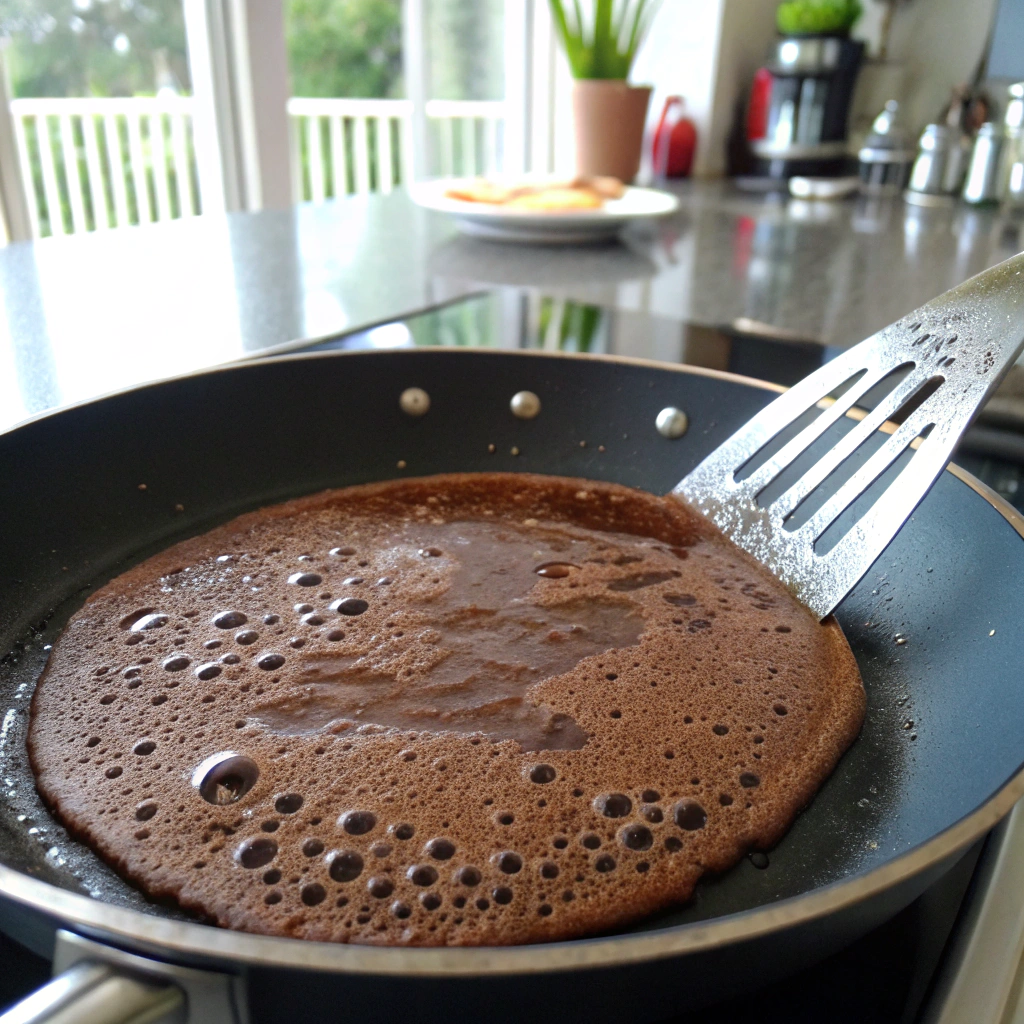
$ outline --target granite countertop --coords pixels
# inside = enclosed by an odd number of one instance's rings
[[[848,347],[934,295],[1021,249],[1020,225],[986,210],[916,208],[897,199],[826,204],[742,194],[727,183],[683,183],[677,215],[626,231],[621,243],[569,248],[506,245],[462,238],[445,217],[416,208],[404,192],[356,197],[281,211],[202,217],[165,224],[11,245],[0,251],[0,430],[36,413],[137,383],[253,355],[299,340],[354,330],[486,288],[515,287],[636,313],[648,313],[688,326],[731,329],[836,347]],[[660,354],[645,341],[632,354]]]

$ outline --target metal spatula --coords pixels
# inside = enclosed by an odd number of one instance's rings
[[[1024,252],[950,290],[826,364],[766,407],[685,477],[673,492],[707,515],[727,536],[764,564],[821,618],[829,614],[859,581],[922,500],[948,462],[955,445],[1024,346]],[[779,489],[779,477],[873,388],[895,380],[905,374],[865,417],[772,500],[767,496]],[[830,525],[892,465],[910,459],[867,511],[825,552],[820,540]],[[902,412],[907,413],[899,427],[862,464],[856,454],[886,422]],[[790,439],[786,434],[820,407],[819,414]],[[823,400],[841,390],[833,404],[823,405]]]

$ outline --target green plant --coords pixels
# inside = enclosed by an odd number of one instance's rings
[[[860,0],[787,0],[777,8],[777,26],[781,34],[788,35],[844,33],[848,31],[860,16],[863,9]]]
[[[626,79],[640,45],[649,26],[656,0],[593,0],[593,16],[589,24],[585,19],[579,0],[573,0],[571,18],[565,0],[549,0],[554,25],[567,55],[573,76],[578,79]]]

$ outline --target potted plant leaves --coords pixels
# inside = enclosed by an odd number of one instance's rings
[[[777,8],[777,24],[780,34],[785,36],[824,35],[846,36],[862,12],[861,0],[786,0]]]
[[[565,50],[574,79],[573,96],[577,168],[581,175],[610,175],[628,183],[635,177],[639,168],[644,127],[651,88],[628,85],[627,80],[637,52],[649,27],[656,0],[592,0],[586,11],[580,0],[573,0],[571,7],[565,0],[549,0],[556,32]]]

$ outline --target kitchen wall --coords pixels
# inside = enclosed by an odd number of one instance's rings
[[[935,120],[949,99],[952,86],[972,81],[988,41],[998,0],[909,0],[898,4],[892,22],[888,50],[888,61],[903,65],[903,110],[907,125],[915,133],[928,123]],[[853,33],[867,39],[870,47],[876,42],[881,5],[874,0],[863,0],[867,13]]]
[[[774,0],[669,0],[660,5],[650,33],[638,57],[631,80],[636,84],[649,83],[656,85],[649,114],[649,128],[656,124],[668,95],[682,95],[698,130],[698,144],[693,173],[699,177],[712,177],[724,173],[726,139],[732,126],[737,102],[746,92],[755,71],[763,62],[775,36],[775,11],[777,4]]]
[[[662,112],[666,98],[671,95],[684,96],[688,116],[694,120],[698,131],[698,148],[695,158],[695,173],[703,172],[714,150],[710,142],[714,104],[715,52],[718,42],[723,0],[676,0],[660,6],[647,39],[638,54],[631,78],[633,84],[650,84],[654,86],[648,117],[649,127],[652,131]]]
[[[989,53],[987,70],[988,76],[1016,81],[1024,79],[1024,0],[999,0],[993,30],[992,46]]]

